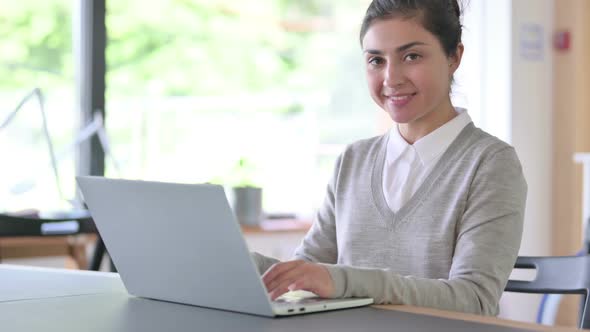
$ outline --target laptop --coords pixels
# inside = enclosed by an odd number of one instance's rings
[[[374,301],[370,298],[322,299],[317,297],[298,299],[288,295],[271,302],[226,197],[222,186],[207,184],[184,184],[112,179],[82,176],[76,178],[98,230],[128,292],[139,297],[225,310],[271,317],[300,314],[369,305]]]

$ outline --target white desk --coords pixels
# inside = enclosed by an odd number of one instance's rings
[[[526,331],[577,331],[573,329],[546,328],[533,324],[520,324],[516,327],[494,324],[495,318],[488,318],[486,323],[446,318],[397,310],[385,310],[369,307],[274,319],[133,297],[125,292],[117,275],[108,273],[85,272],[4,266],[0,265],[0,326],[3,331],[19,332],[42,331],[52,332],[107,331],[119,332],[192,331],[336,331],[340,332],[355,331],[462,331],[503,332]]]
[[[59,297],[89,294],[106,293],[127,293],[117,273],[94,272],[71,270],[16,266],[0,264],[0,303],[5,302],[21,300]]]

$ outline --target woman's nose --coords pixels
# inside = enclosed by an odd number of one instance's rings
[[[383,86],[391,88],[397,87],[404,84],[406,80],[399,66],[392,65],[388,65],[385,69],[383,84]]]

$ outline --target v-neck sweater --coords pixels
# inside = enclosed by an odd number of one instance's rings
[[[411,197],[439,160],[443,153],[460,133],[462,129],[472,121],[466,109],[455,106],[455,116],[441,126],[410,144],[406,140],[400,133],[399,125],[395,125],[388,131],[386,153],[383,172],[383,181],[382,185],[386,200],[390,209],[395,212]]]
[[[295,252],[295,258],[323,264],[329,271],[335,286],[333,297],[373,297],[376,303],[405,304],[489,315],[497,315],[499,300],[515,262],[521,242],[527,187],[520,163],[513,147],[477,128],[471,123],[465,127],[446,150],[433,169],[410,199],[395,214],[388,206],[382,189],[383,169],[387,142],[386,135],[359,141],[349,145],[337,160],[333,177],[328,185],[326,197],[311,228]],[[274,261],[256,254],[255,259],[261,271],[266,270]]]

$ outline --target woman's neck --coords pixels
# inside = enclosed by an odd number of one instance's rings
[[[398,124],[398,129],[401,135],[409,144],[413,144],[423,137],[429,134],[454,118],[458,114],[450,102],[446,105],[437,110],[433,111],[421,118],[408,123],[402,123]]]

